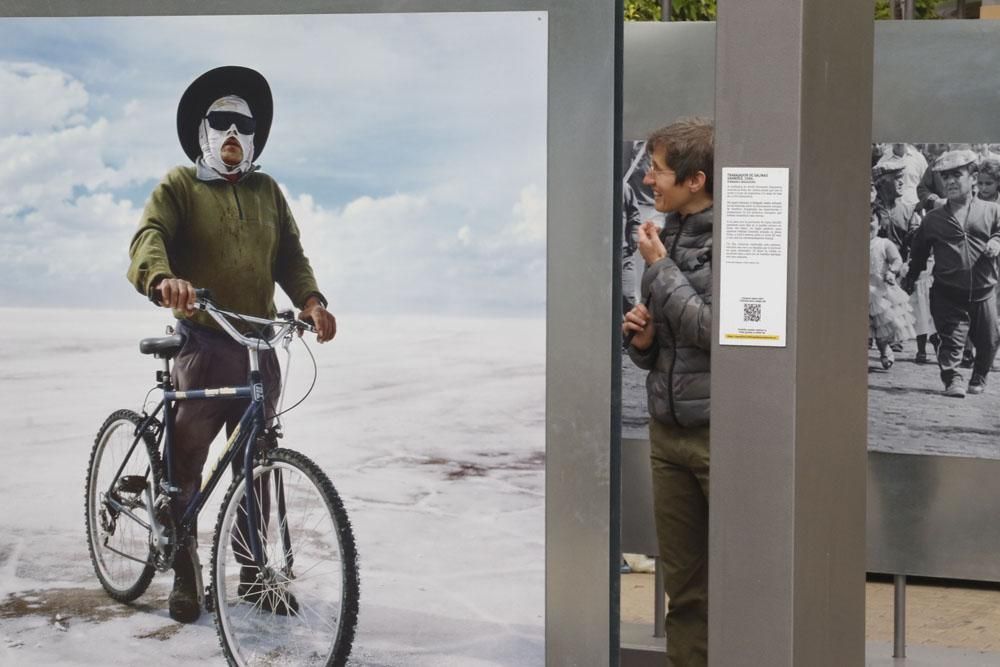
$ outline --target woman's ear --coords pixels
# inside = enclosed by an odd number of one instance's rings
[[[698,193],[704,189],[707,179],[706,174],[702,171],[698,171],[693,175],[688,177],[686,184],[692,194]]]

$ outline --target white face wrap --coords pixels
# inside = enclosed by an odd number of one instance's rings
[[[204,161],[208,166],[222,174],[231,174],[249,171],[254,155],[253,134],[240,134],[234,126],[222,131],[216,130],[209,126],[207,119],[203,118],[199,126],[199,140]],[[235,112],[252,118],[251,109],[241,97],[231,95],[219,99],[212,103],[204,115],[214,111]],[[238,165],[229,166],[221,159],[221,149],[224,142],[231,136],[236,137],[243,150],[243,159]]]

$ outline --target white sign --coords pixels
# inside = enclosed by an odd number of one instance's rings
[[[722,169],[722,235],[719,312],[719,344],[784,347],[786,342],[789,184],[789,168],[740,168]]]

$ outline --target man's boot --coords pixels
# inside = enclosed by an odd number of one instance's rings
[[[179,548],[174,560],[174,582],[168,603],[169,614],[172,619],[181,623],[191,623],[198,619],[201,612],[200,565],[193,545]]]
[[[961,377],[956,375],[948,381],[942,394],[947,397],[960,398],[965,398],[966,394],[966,389],[963,381]]]

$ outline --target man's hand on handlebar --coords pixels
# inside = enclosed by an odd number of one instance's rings
[[[158,305],[168,308],[179,310],[184,310],[189,314],[195,312],[195,289],[191,283],[185,280],[177,278],[163,278],[154,288],[159,294]]]
[[[299,315],[299,319],[313,324],[317,334],[317,341],[323,343],[333,339],[336,334],[336,321],[334,316],[330,312],[326,310],[321,301],[317,297],[313,296],[307,300],[305,305]]]

